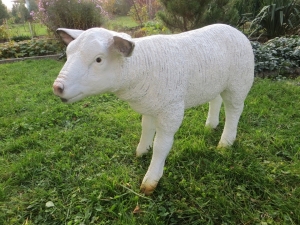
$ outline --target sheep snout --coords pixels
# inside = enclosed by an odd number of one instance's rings
[[[63,93],[64,89],[64,85],[62,83],[58,82],[54,82],[53,86],[53,90],[54,94],[59,96],[60,95]]]

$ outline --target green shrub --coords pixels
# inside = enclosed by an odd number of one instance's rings
[[[150,21],[146,22],[143,28],[140,29],[143,30],[147,36],[152,35],[158,34],[167,33],[169,32],[168,28],[167,28],[161,23],[157,21]]]
[[[0,44],[0,59],[15,58],[26,57],[37,56],[41,56],[46,55],[55,54],[58,52],[62,51],[62,47],[60,43],[55,40],[49,39],[44,39],[40,40],[35,40],[16,42],[13,41]]]
[[[135,21],[140,24],[146,23],[149,19],[147,8],[147,6],[145,5],[135,5],[133,6],[132,6],[128,14],[130,16],[135,20],[133,21]]]
[[[276,72],[271,76],[278,75],[285,75],[289,76],[293,68],[300,68],[300,36],[293,36],[288,38],[286,37],[278,37],[271,40],[264,44],[261,44],[257,42],[252,42],[252,44],[255,56],[255,71],[257,74],[267,72],[265,71],[272,72]]]
[[[100,2],[102,7],[105,11],[110,17],[113,16],[117,15],[120,16],[126,16],[128,13],[130,9],[133,4],[133,1],[131,0],[101,0],[101,2]]]
[[[203,16],[202,23],[203,25],[207,25],[217,23],[223,23],[232,25],[236,25],[238,22],[240,18],[239,12],[237,8],[237,4],[235,0],[214,0],[209,4],[207,9],[205,11]]]
[[[101,26],[103,21],[102,16],[102,9],[100,5],[98,0],[58,0],[39,0],[39,11],[38,15],[35,15],[34,18],[37,16],[48,28],[51,31],[55,33],[57,28],[62,27],[85,30],[89,28],[94,27]]]
[[[252,22],[251,26],[250,28],[252,32],[250,36],[257,34],[264,35],[268,38],[272,38],[285,35],[290,34],[296,33],[300,26],[300,5],[295,2],[297,1],[291,0],[277,0],[275,1],[269,1],[269,5],[264,6]]]
[[[0,27],[0,40],[7,40],[8,38],[8,34],[6,26],[2,25]]]
[[[132,17],[135,21],[141,25],[141,26],[149,20],[153,20],[155,17],[157,12],[162,9],[162,6],[158,0],[154,1],[140,0],[136,0],[138,1],[132,1],[132,5],[128,13],[128,15]]]
[[[162,20],[166,27],[167,27],[172,31],[186,31],[198,28],[202,26],[202,22],[204,13],[210,2],[209,0],[200,0],[202,1],[196,0],[189,1],[181,0],[160,0],[165,9],[165,10],[157,13],[158,17]]]
[[[239,12],[237,8],[236,0],[216,0],[212,1],[208,0],[192,0],[188,1],[184,0],[160,0],[161,4],[162,4],[166,10],[158,12],[157,16],[162,20],[166,27],[167,27],[172,31],[186,31],[199,28],[207,25],[217,23],[236,24],[239,19]]]

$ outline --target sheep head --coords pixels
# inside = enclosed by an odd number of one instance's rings
[[[54,94],[60,97],[63,102],[70,103],[75,102],[87,96],[108,92],[112,92],[118,88],[118,76],[120,73],[120,66],[126,57],[130,57],[132,55],[134,48],[134,43],[129,35],[107,30],[103,28],[92,28],[86,31],[70,29],[60,28],[56,31],[67,46],[66,50],[67,60],[54,83],[53,88]]]

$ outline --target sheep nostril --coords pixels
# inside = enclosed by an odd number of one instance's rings
[[[59,83],[55,83],[53,86],[54,93],[58,95],[63,93],[64,89],[64,88],[63,84]]]
[[[62,87],[58,87],[57,90],[57,92],[61,94],[62,92],[63,94],[63,88]]]

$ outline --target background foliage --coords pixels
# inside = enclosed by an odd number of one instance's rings
[[[0,26],[3,24],[4,20],[8,18],[9,16],[6,6],[2,3],[2,0],[0,0]]]
[[[217,23],[224,23],[236,26],[238,21],[240,17],[240,13],[237,8],[235,0],[212,0],[214,1],[210,1],[210,3],[204,13],[203,18],[202,25],[207,25]]]
[[[141,26],[149,20],[153,20],[155,17],[157,12],[162,9],[162,7],[159,0],[136,0],[131,2],[133,3],[128,14],[129,15]]]
[[[223,23],[230,24],[236,26],[241,17],[242,10],[245,10],[246,4],[244,1],[238,0],[196,0],[192,1],[176,0],[161,0],[161,2],[164,7],[164,11],[158,13],[158,16],[163,22],[167,27],[173,31],[185,31],[202,27],[209,24],[218,23]]]
[[[12,18],[14,21],[14,23],[24,23],[28,21],[31,17],[29,10],[27,8],[24,3],[14,3],[11,12]]]
[[[126,16],[128,13],[133,3],[133,1],[131,0],[102,0],[101,3],[101,5],[106,12],[111,16],[109,17],[118,16]]]
[[[250,36],[254,34],[263,35],[269,39],[289,34],[293,34],[297,32],[300,28],[300,5],[294,0],[275,0],[277,1],[271,0],[273,1],[265,1],[269,4],[264,6],[261,10],[256,16],[252,22],[250,29],[252,29],[252,33]]]
[[[278,37],[269,41],[265,44],[261,44],[258,42],[252,42],[253,50],[254,50],[255,58],[256,63],[255,68],[256,73],[265,74],[264,76],[275,77],[279,75],[290,77],[295,77],[300,75],[298,69],[296,68],[300,68],[300,40],[299,36],[294,36],[289,38],[283,37]],[[270,73],[263,73],[265,72],[272,72]]]
[[[39,40],[35,40],[25,41],[15,42],[13,41],[0,44],[0,59],[14,58],[18,58],[36,56],[49,55],[59,53],[62,51],[62,47],[59,41],[48,39],[41,39]]]
[[[101,26],[103,22],[102,14],[102,9],[97,0],[62,0],[58,1],[54,0],[39,0],[39,12],[36,16],[47,26],[49,30],[55,33],[56,29],[60,27],[64,27],[76,29],[82,29],[84,30],[93,27]]]
[[[9,35],[7,29],[4,25],[1,25],[0,28],[0,40],[7,40]]]
[[[201,27],[215,23],[225,23],[235,26],[239,26],[248,22],[252,23],[251,27],[252,33],[258,36],[263,35],[270,39],[279,36],[297,33],[300,27],[300,11],[299,0],[252,0],[248,1],[238,0],[196,0],[192,1],[174,0],[161,0],[161,2],[164,7],[164,11],[159,12],[158,16],[169,29],[173,31],[185,31]]]
[[[203,15],[206,9],[210,3],[210,0],[193,0],[189,1],[181,0],[161,0],[162,5],[166,8],[164,12],[158,12],[158,16],[169,29],[174,31],[178,30],[181,31],[185,31],[193,29],[198,28],[203,25],[202,21]]]

